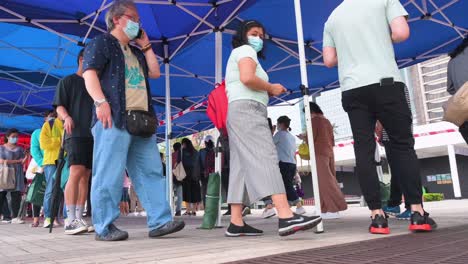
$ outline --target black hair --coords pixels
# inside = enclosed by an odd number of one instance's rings
[[[185,151],[187,151],[192,154],[196,151],[196,150],[193,145],[191,141],[187,138],[183,138],[185,139],[182,139],[182,145],[186,144],[186,148]]]
[[[181,148],[181,143],[177,142],[173,144],[173,150],[175,151],[179,151]]]
[[[46,118],[50,115],[51,115],[55,118],[57,117],[57,113],[55,109],[51,109],[53,110],[48,110],[44,112],[44,117]]]
[[[263,25],[259,22],[255,20],[247,20],[243,22],[242,22],[239,27],[232,39],[232,45],[233,49],[237,48],[244,45],[249,45],[248,40],[247,34],[249,30],[255,27],[263,28],[262,29],[265,35],[266,35],[266,31]],[[264,51],[265,49],[265,43],[263,49],[259,52],[257,54],[258,58],[265,59]]]
[[[277,123],[280,124],[284,124],[290,132],[291,130],[290,125],[291,119],[287,116],[281,116],[277,119]]]
[[[449,55],[452,59],[456,57],[464,51],[468,46],[468,37],[465,37],[460,45],[457,46]]]
[[[267,118],[269,127],[271,131],[273,128],[273,126],[271,118]]]
[[[207,141],[209,142],[205,142],[205,146],[210,149],[214,148],[214,142],[211,140]]]
[[[8,143],[8,138],[11,134],[18,133],[20,132],[15,128],[11,128],[7,130],[4,135],[4,143]]]
[[[84,55],[84,53],[85,49],[83,47],[83,50],[82,48],[78,54],[77,59],[77,63],[79,66],[80,57],[81,59]]]
[[[44,117],[48,117],[49,115],[54,114],[55,110],[49,110],[45,111],[43,115]]]
[[[321,109],[318,104],[317,104],[314,102],[310,102],[309,105],[311,114],[312,113],[321,114],[323,115],[323,113]]]

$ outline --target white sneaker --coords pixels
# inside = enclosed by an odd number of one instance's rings
[[[339,219],[340,217],[340,216],[339,212],[325,212],[327,213],[322,213],[321,215],[322,219],[329,219],[327,220],[334,219]]]
[[[79,219],[83,224],[83,225],[87,227],[88,234],[89,233],[95,232],[94,226],[93,225],[89,225],[82,217],[81,219]]]
[[[128,216],[133,217],[138,217],[139,215],[139,213],[138,212],[135,212],[128,214]]]
[[[262,219],[263,217],[265,219],[270,218],[276,215],[276,210],[274,208],[268,209],[270,208],[265,208],[265,209],[262,214]]]
[[[143,211],[139,213],[139,217],[140,216],[146,217],[147,215],[148,214],[144,211]]]
[[[305,211],[304,207],[297,207],[296,210],[296,214],[302,215],[306,213],[306,209]]]
[[[65,225],[64,230],[65,228],[65,234],[70,235],[75,235],[85,233],[88,231],[88,227],[80,220],[82,219],[75,219],[70,223]]]
[[[12,219],[11,223],[14,224],[24,224],[25,222],[25,221],[19,218],[16,218]]]

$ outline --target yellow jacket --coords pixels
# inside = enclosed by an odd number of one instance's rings
[[[58,158],[59,153],[61,146],[62,137],[64,130],[62,121],[55,117],[54,123],[51,129],[49,122],[45,122],[42,127],[40,135],[40,147],[44,152],[43,165],[55,165],[55,162]]]

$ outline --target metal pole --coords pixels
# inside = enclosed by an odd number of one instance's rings
[[[454,145],[448,145],[448,152],[450,167],[452,181],[454,193],[454,197],[459,199],[462,197],[461,193],[458,169],[456,158],[455,148]]]
[[[222,32],[218,30],[215,34],[215,83],[222,83],[222,49]],[[219,192],[218,215],[216,226],[222,226],[221,218],[222,218],[221,212],[222,198],[222,189],[221,178],[220,176]],[[222,168],[222,158],[221,153],[217,153],[215,163],[215,169],[221,176]],[[217,137],[218,139],[221,133],[217,132]]]
[[[309,97],[308,92],[305,92],[303,97],[304,101],[304,106],[306,119],[307,133],[309,146],[310,160],[310,168],[312,176],[313,189],[314,195],[315,206],[317,214],[321,214],[321,206],[317,169],[316,162],[312,126],[311,120],[311,116],[309,104]],[[305,50],[303,32],[302,18],[301,9],[301,5],[300,0],[294,0],[297,34],[301,76],[301,84],[308,88],[308,80],[306,64],[305,55]],[[323,223],[321,222],[317,227],[317,232],[322,233],[324,230]]]
[[[165,131],[166,151],[166,172],[167,200],[169,201],[171,209],[171,215],[175,214],[174,213],[174,203],[172,175],[172,159],[171,146],[172,132],[171,107],[170,84],[170,66],[169,61],[165,61],[165,81],[166,85],[165,89],[165,97],[166,127]],[[164,46],[164,50],[165,58],[169,58],[169,48],[167,42]]]

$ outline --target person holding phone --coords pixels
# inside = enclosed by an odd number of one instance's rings
[[[269,100],[269,96],[277,96],[287,91],[283,85],[276,83],[270,83],[268,76],[259,62],[259,58],[264,58],[264,40],[266,33],[263,25],[257,21],[247,20],[242,22],[232,40],[233,49],[227,63],[226,72],[226,90],[229,104],[228,108],[227,127],[229,136],[230,156],[230,171],[228,195],[227,203],[231,205],[231,221],[225,235],[229,237],[250,236],[262,235],[263,231],[250,226],[243,221],[242,215],[243,205],[247,205],[270,195],[278,211],[279,223],[279,236],[293,235],[296,231],[311,229],[321,222],[321,218],[316,216],[311,217],[295,214],[290,210],[279,166],[279,160],[267,119],[267,107]]]
[[[377,174],[374,157],[376,145],[374,131],[376,120],[380,121],[388,133],[393,160],[392,172],[400,176],[400,184],[406,200],[411,204],[412,215],[409,229],[413,231],[432,231],[437,225],[422,207],[422,189],[418,159],[414,149],[414,140],[412,132],[412,114],[406,102],[403,79],[396,63],[393,43],[403,42],[409,38],[410,30],[406,17],[409,15],[399,0],[361,0],[359,1],[343,1],[332,13],[325,24],[323,38],[323,52],[324,62],[327,67],[338,66],[340,84],[342,91],[342,104],[349,117],[355,144],[356,170],[364,197],[371,212],[371,224],[368,232],[375,234],[388,234],[390,230],[386,216],[382,209],[379,180]]]
[[[152,101],[148,78],[159,78],[161,74],[158,62],[147,34],[142,30],[138,11],[133,1],[127,0],[117,0],[109,7],[105,18],[109,33],[98,36],[87,44],[84,55],[83,74],[87,90],[94,101],[92,128],[94,143],[93,170],[91,191],[92,209],[92,218],[96,233],[96,240],[103,241],[127,240],[128,233],[117,228],[113,222],[121,215],[118,206],[121,199],[125,168],[126,168],[136,192],[146,211],[148,219],[149,237],[154,238],[180,231],[185,227],[184,221],[173,221],[169,203],[166,199],[166,182],[156,140],[155,130],[150,133],[137,124],[129,125],[133,120],[126,116],[138,116],[150,122],[156,119]],[[137,126],[141,130],[134,130]],[[130,45],[132,41],[136,46]],[[137,38],[140,31],[141,37]]]

